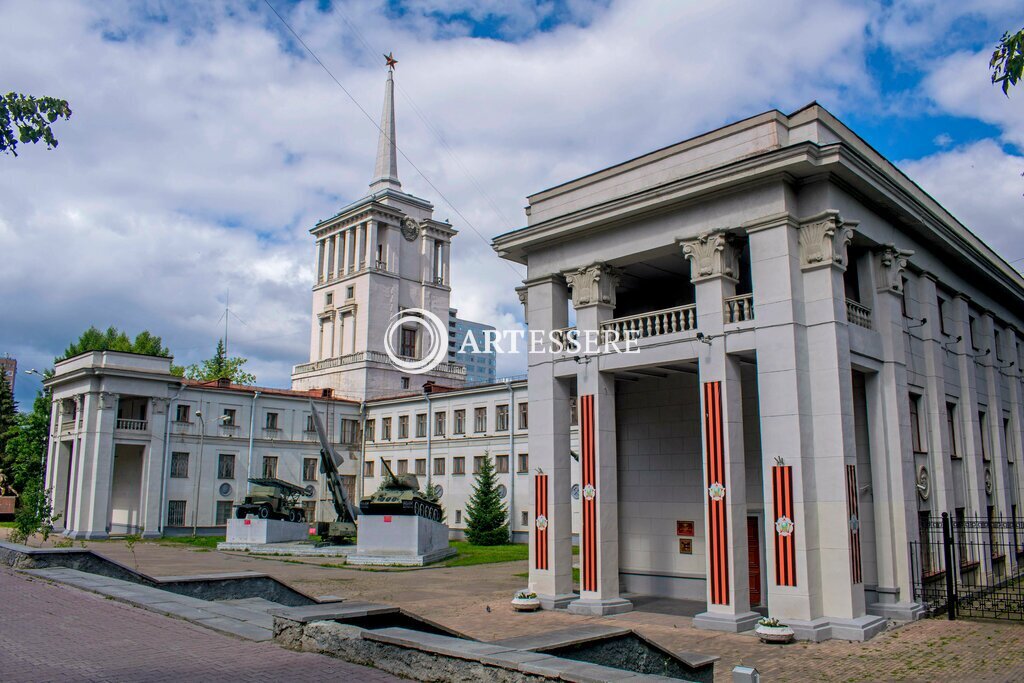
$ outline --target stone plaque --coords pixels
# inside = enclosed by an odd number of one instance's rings
[[[688,538],[678,538],[679,546],[679,553],[683,554],[692,555],[692,539]]]
[[[676,530],[677,536],[694,537],[694,521],[676,521]]]

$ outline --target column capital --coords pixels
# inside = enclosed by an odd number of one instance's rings
[[[683,254],[691,263],[691,281],[694,283],[715,278],[729,278],[735,281],[739,277],[738,252],[732,243],[731,234],[724,230],[703,233],[692,239],[679,241]]]
[[[524,319],[528,319],[528,294],[529,288],[526,284],[515,288],[519,301],[523,307]]]
[[[897,248],[894,244],[890,243],[882,246],[877,252],[877,285],[878,291],[887,291],[903,295],[903,287],[902,274],[908,264],[908,258],[913,255],[914,251]]]
[[[604,263],[594,263],[594,264],[563,273],[572,291],[572,300],[574,308],[578,309],[582,307],[603,304],[613,307],[616,305],[616,288],[619,283],[621,271]]]
[[[841,218],[838,211],[829,210],[803,220],[800,227],[799,241],[801,268],[805,270],[830,266],[845,269],[847,265],[847,247],[852,240],[853,228],[859,223],[846,221]]]

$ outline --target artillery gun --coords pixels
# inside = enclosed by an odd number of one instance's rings
[[[262,519],[286,520],[300,523],[305,521],[305,512],[298,500],[302,496],[313,496],[314,490],[311,485],[304,487],[276,478],[268,477],[264,478],[249,478],[248,481],[254,485],[242,503],[237,505],[235,514],[238,519],[245,519],[250,513]]]
[[[321,445],[320,454],[320,472],[325,474],[327,485],[336,515],[336,521],[315,521],[317,534],[328,543],[339,544],[356,536],[357,528],[355,521],[358,513],[349,500],[337,472],[344,459],[331,445],[313,400],[310,398],[314,427]]]
[[[418,477],[410,473],[395,475],[386,461],[381,460],[386,475],[380,488],[370,496],[360,500],[360,510],[363,514],[386,515],[414,515],[440,522],[443,516],[442,508],[436,501],[419,490]]]

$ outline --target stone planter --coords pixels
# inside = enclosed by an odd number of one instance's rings
[[[538,598],[526,598],[514,597],[511,602],[514,610],[518,612],[530,612],[537,611],[541,606]]]
[[[787,626],[780,626],[776,627],[756,625],[755,632],[763,643],[789,643],[793,641],[794,637],[794,633],[793,629]]]

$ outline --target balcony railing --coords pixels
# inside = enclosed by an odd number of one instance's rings
[[[725,324],[749,321],[754,319],[753,294],[742,294],[724,299],[725,308],[724,311],[724,320]]]
[[[116,424],[116,428],[119,430],[132,431],[145,431],[148,427],[148,420],[126,419],[122,419],[118,418]]]
[[[872,330],[871,309],[853,300],[846,299],[846,309],[848,322]]]
[[[552,341],[556,341],[565,346],[568,340],[575,335],[578,329],[574,326],[556,329],[552,331],[551,336]]]
[[[601,329],[618,333],[620,340],[629,338],[636,339],[663,335],[692,330],[696,329],[697,321],[695,303],[682,306],[659,310],[610,320],[601,324]]]
[[[334,368],[356,363],[367,362],[390,363],[390,357],[384,352],[373,350],[367,350],[343,356],[325,359],[310,363],[301,364],[294,366],[293,372],[297,374]],[[449,375],[451,379],[465,379],[465,366],[447,362],[442,362],[432,370],[432,374]]]

